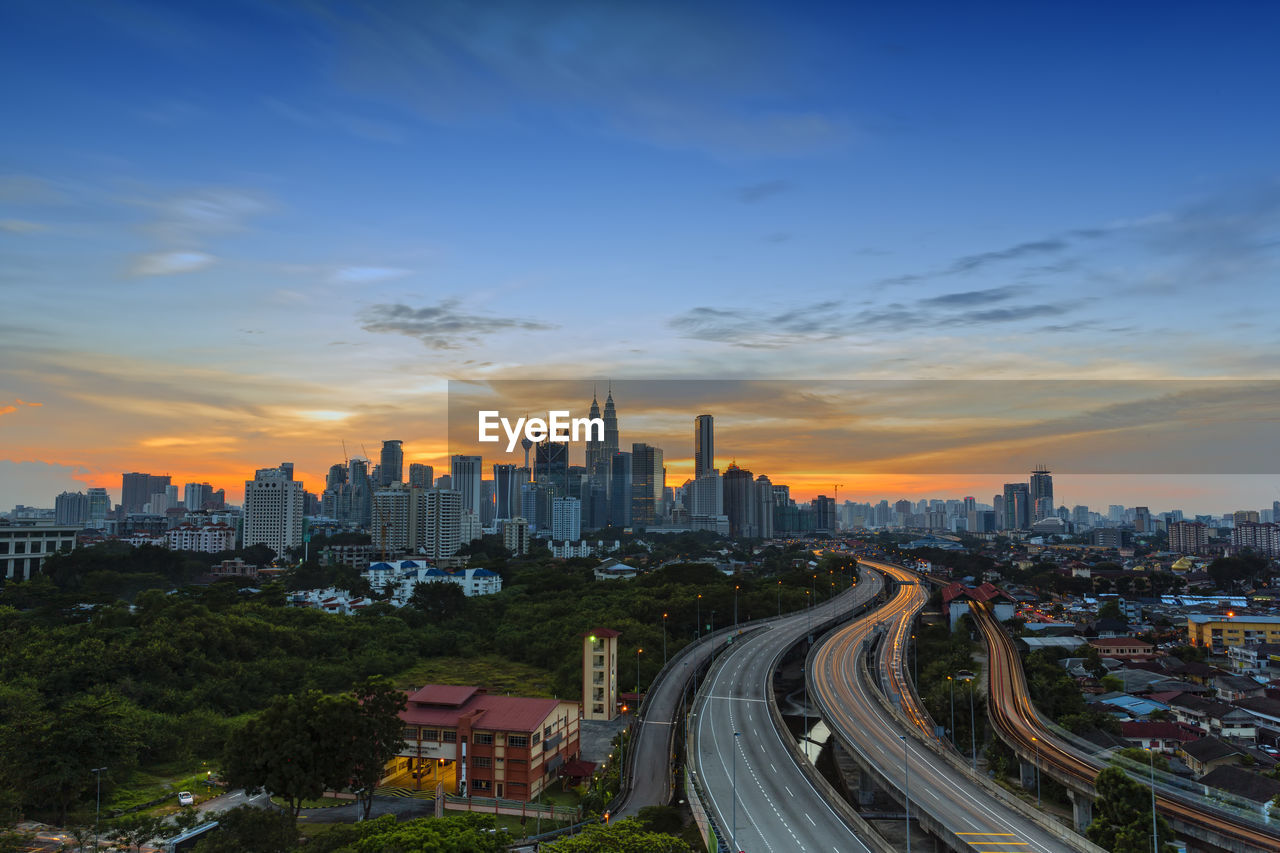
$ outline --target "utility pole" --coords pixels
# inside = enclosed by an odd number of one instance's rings
[[[100,840],[99,836],[100,816],[101,790],[101,773],[109,768],[105,767],[93,768],[89,771],[96,775],[97,798],[95,817],[95,850],[98,849]]]

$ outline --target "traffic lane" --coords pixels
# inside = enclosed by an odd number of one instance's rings
[[[726,834],[733,826],[734,775],[737,779],[737,848],[747,850],[807,850],[824,851],[867,850],[815,789],[795,763],[796,759],[774,727],[762,697],[729,697],[710,695],[699,720],[700,742],[709,737],[713,745],[710,756],[699,753],[704,786]],[[760,669],[726,668],[726,678],[715,686],[726,690],[758,677]],[[775,655],[787,643],[774,641],[757,650],[744,647],[740,654],[757,658]]]
[[[940,764],[936,755],[909,735],[905,742],[897,729],[879,713],[879,704],[866,691],[875,687],[863,686],[856,672],[833,665],[830,658],[826,672],[829,683],[842,684],[842,701],[857,713],[856,721],[849,717],[837,724],[848,740],[850,729],[855,728],[868,738],[857,743],[866,759],[877,765],[895,787],[902,788],[904,758],[910,767],[913,808],[924,808],[936,819],[957,832],[974,832],[993,837],[996,833],[1014,831],[1020,849],[1034,849],[1050,853],[1058,848],[1055,838],[1030,821],[1002,808],[993,809],[984,802],[985,795],[949,765]],[[856,668],[856,650],[868,632],[850,635],[841,645],[839,658]]]

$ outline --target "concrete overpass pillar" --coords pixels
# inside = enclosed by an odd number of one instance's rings
[[[1072,803],[1075,828],[1078,833],[1084,834],[1092,819],[1092,800],[1080,793],[1073,791],[1069,791],[1069,797]]]
[[[1024,790],[1031,790],[1035,788],[1036,784],[1036,768],[1034,763],[1019,757],[1020,782]]]
[[[876,784],[872,774],[864,770],[858,770],[858,786],[856,796],[858,805],[862,807],[867,807],[873,804],[876,792]]]

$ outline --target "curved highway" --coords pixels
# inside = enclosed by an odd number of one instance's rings
[[[888,665],[888,695],[901,697],[903,714],[929,738],[933,737],[899,673],[911,620],[927,599],[927,591],[916,583],[917,576],[895,565],[862,559],[860,563],[904,582],[886,605],[834,633],[812,653],[809,679],[813,697],[822,710],[823,718],[847,748],[871,765],[899,791],[909,783],[912,815],[922,810],[971,849],[1034,851],[1056,853],[1066,846],[1059,837],[991,795],[917,739],[885,709],[872,692],[877,686],[867,683],[859,658],[863,645],[882,624],[887,628],[880,652],[881,667]],[[904,763],[909,764],[909,774],[904,773]]]
[[[810,626],[867,602],[882,590],[883,582],[875,573],[866,573],[854,588],[811,610],[773,621],[766,629],[738,642],[720,658],[700,689],[689,726],[694,749],[694,771],[707,798],[709,809],[732,849],[753,853],[805,851],[844,853],[870,850],[852,828],[837,814],[797,765],[798,754],[776,729],[769,710],[769,692],[776,664],[787,648],[806,634]]]
[[[986,607],[976,607],[973,612],[989,647],[989,714],[995,726],[1025,754],[1033,753],[1038,738],[1038,759],[1053,773],[1061,778],[1074,778],[1080,787],[1091,791],[1094,778],[1108,763],[1063,741],[1038,713],[1029,696],[1020,659],[1011,639]],[[1203,800],[1168,787],[1157,785],[1157,808],[1177,822],[1201,827],[1207,832],[1220,834],[1242,845],[1244,849],[1280,851],[1280,838],[1263,830],[1260,825],[1242,820],[1226,811],[1206,807]]]

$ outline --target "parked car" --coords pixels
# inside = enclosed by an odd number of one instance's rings
[[[195,804],[195,799],[192,793],[187,791],[183,791],[178,794],[179,804],[182,806],[191,806]]]

